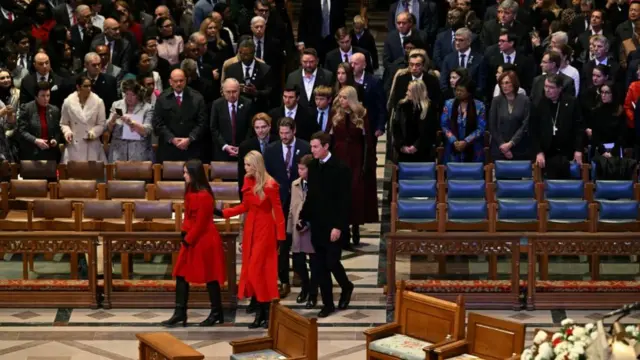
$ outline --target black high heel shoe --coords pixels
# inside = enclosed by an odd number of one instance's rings
[[[208,317],[203,321],[199,324],[199,326],[204,327],[215,326],[213,325],[220,324],[224,324],[224,315],[222,311],[215,309],[216,310],[212,310]]]
[[[171,318],[162,322],[161,323],[162,326],[169,327],[175,327],[182,322],[182,326],[185,327],[187,326],[187,315],[186,308],[185,308],[181,306],[176,306],[174,313]]]
[[[254,321],[247,327],[250,329],[263,328],[266,326],[268,326],[267,315],[264,304],[259,302]]]

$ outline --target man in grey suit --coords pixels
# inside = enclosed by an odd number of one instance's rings
[[[104,21],[104,32],[95,36],[91,44],[92,51],[95,51],[98,45],[105,45],[110,48],[111,58],[111,63],[121,68],[125,74],[129,72],[129,67],[132,47],[128,40],[122,38],[120,32],[120,25],[116,19],[109,18]]]
[[[329,71],[318,67],[318,55],[315,49],[311,48],[303,49],[301,61],[301,68],[290,73],[287,78],[286,84],[286,88],[293,88],[297,87],[300,91],[299,105],[304,107],[310,109],[315,107],[314,89],[318,86],[332,86],[333,74]]]
[[[37,87],[35,100],[22,105],[19,117],[17,123],[17,137],[19,144],[19,158],[23,160],[49,160],[60,161],[60,151],[58,145],[63,143],[64,139],[60,127],[60,110],[49,103],[51,96],[50,84],[47,82],[38,82]],[[41,118],[40,109],[44,109],[44,119]],[[45,123],[47,131],[43,132],[43,119]]]
[[[185,161],[196,158],[200,158],[204,132],[206,127],[206,114],[205,103],[202,95],[186,86],[186,77],[183,71],[175,68],[170,75],[170,88],[163,92],[156,100],[153,122],[153,128],[158,137],[158,148],[156,154],[156,162],[160,163],[164,161]]]

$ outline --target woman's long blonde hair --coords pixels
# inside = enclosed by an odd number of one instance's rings
[[[345,96],[349,104],[351,121],[357,128],[364,129],[364,118],[367,113],[367,111],[358,100],[357,90],[351,86],[346,86],[341,88],[335,97],[333,104],[334,115],[332,119],[332,123],[334,127],[346,120],[346,112],[340,104],[340,97]]]
[[[219,50],[223,48],[226,44],[226,42],[221,38],[220,34],[220,30],[221,30],[218,24],[214,22],[212,18],[210,17],[206,17],[202,22],[199,31],[202,35],[204,35],[208,42],[210,40],[207,36],[207,30],[208,26],[212,23],[217,27],[218,32],[216,36],[216,42],[217,50]]]
[[[263,157],[261,153],[252,149],[244,158],[244,163],[252,166],[255,170],[254,179],[255,177],[256,182],[253,188],[253,192],[261,199],[264,199],[265,194],[264,189],[268,181],[273,178],[267,173],[265,166]]]
[[[428,91],[425,84],[422,80],[413,80],[409,83],[408,88],[410,94],[400,101],[400,104],[403,104],[407,102],[411,102],[416,110],[419,106],[421,108],[420,119],[423,120],[425,119],[430,105],[430,100],[428,96]]]

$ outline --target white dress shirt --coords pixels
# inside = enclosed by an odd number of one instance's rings
[[[310,77],[307,77],[303,69],[302,75],[305,92],[307,98],[310,102],[313,93],[314,87],[315,82],[317,74],[317,67],[316,70],[312,73]]]
[[[286,165],[287,157],[287,149],[290,145],[291,157],[291,162],[293,163],[294,154],[295,148],[295,143],[296,141],[295,136],[291,144],[287,145],[283,143],[280,145],[282,146],[283,160],[285,163]],[[289,164],[290,166],[293,164]]]
[[[331,152],[328,152],[328,155],[324,158],[320,160],[320,163],[323,164],[327,162],[331,157],[332,156]]]
[[[292,109],[290,109],[285,106],[284,107],[284,115],[285,117],[289,117],[293,119],[295,119],[297,112],[298,106],[296,103],[296,106]]]

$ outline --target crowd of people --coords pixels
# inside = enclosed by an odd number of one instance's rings
[[[212,313],[203,326],[223,322],[219,294],[225,267],[205,268],[224,257],[197,255],[202,251],[221,252],[219,237],[209,235],[212,215],[231,217],[244,213],[243,262],[238,296],[252,298],[248,311],[257,313],[253,327],[267,326],[269,300],[290,295],[290,256],[303,285],[296,301],[314,309],[319,294],[324,305],[318,316],[326,317],[336,310],[331,291],[332,275],[343,290],[336,308],[347,308],[354,288],[340,262],[341,251],[359,243],[361,224],[379,222],[376,187],[376,148],[378,138],[387,132],[395,161],[469,162],[508,159],[535,161],[551,179],[569,177],[569,161],[612,161],[623,156],[625,148],[636,148],[637,101],[640,94],[640,1],[614,0],[400,0],[390,5],[382,59],[378,55],[374,35],[360,15],[346,28],[346,1],[303,1],[296,40],[283,0],[211,1],[172,0],[153,7],[150,2],[94,0],[13,0],[0,3],[0,46],[4,55],[0,76],[0,157],[5,160],[104,161],[185,161],[186,192],[183,249],[173,274],[177,276],[176,314],[166,324],[185,322],[189,282],[205,282],[211,297]],[[237,161],[242,205],[221,211],[210,205],[214,200],[200,167],[210,161]],[[374,75],[382,66],[383,76]]]

